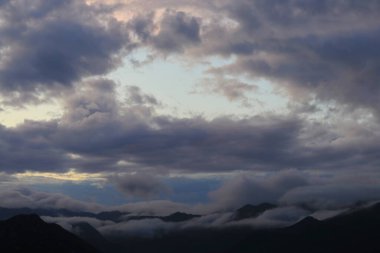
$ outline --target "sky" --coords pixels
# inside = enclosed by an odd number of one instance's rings
[[[304,204],[325,210],[339,210],[359,201],[380,200],[380,18],[380,2],[373,0],[358,1],[354,0],[201,0],[113,0],[54,0],[50,1],[0,0],[0,207],[49,207],[88,210],[114,209],[149,210],[163,213],[180,209],[201,213],[235,209],[247,203],[271,202],[287,206]]]

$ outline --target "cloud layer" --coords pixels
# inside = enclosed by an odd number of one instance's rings
[[[84,77],[104,74],[120,64],[120,53],[123,49],[128,47],[128,37],[121,25],[109,14],[110,10],[90,6],[81,1],[64,1],[60,0],[47,2],[43,1],[35,1],[31,4],[21,0],[16,1],[7,1],[2,4],[0,15],[1,24],[0,29],[0,52],[1,57],[0,66],[0,85],[1,91],[20,103],[37,99],[46,92],[54,91],[64,87],[71,87],[75,81],[79,81]]]
[[[380,153],[379,111],[380,23],[379,19],[380,5],[377,1],[280,0],[194,1],[122,1],[112,4],[92,4],[75,0],[33,1],[0,1],[0,105],[21,107],[53,100],[62,107],[62,115],[43,121],[26,121],[14,127],[0,126],[0,173],[5,182],[9,175],[24,171],[66,172],[72,170],[101,174],[128,196],[149,197],[167,193],[168,189],[156,176],[180,175],[195,176],[247,173],[277,173],[279,179],[272,178],[264,184],[245,176],[236,178],[210,194],[211,201],[221,208],[231,208],[244,203],[268,200],[278,201],[292,205],[307,201],[309,206],[339,207],[360,199],[373,200],[378,196]],[[290,102],[284,113],[263,112],[246,115],[226,115],[210,118],[203,117],[198,114],[185,117],[157,111],[166,103],[136,86],[111,80],[107,74],[121,67],[126,56],[138,49],[147,52],[152,63],[156,59],[174,59],[179,62],[202,65],[206,70],[199,86],[200,90],[224,96],[231,102],[239,101],[244,106],[252,106],[250,99],[259,88],[251,83],[265,80]],[[289,168],[312,176],[306,179],[299,175],[289,173]],[[136,12],[119,16],[121,11],[135,8]],[[328,184],[321,180],[319,174],[332,178]],[[362,195],[353,189],[362,189]]]

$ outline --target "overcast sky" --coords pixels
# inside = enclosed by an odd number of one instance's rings
[[[82,0],[0,0],[0,170],[1,206],[42,206],[71,207],[94,210],[102,206],[122,206],[126,204],[156,208],[161,205],[169,208],[196,207],[200,210],[233,209],[247,203],[269,202],[290,204],[303,203],[325,208],[341,208],[354,202],[380,199],[380,2],[376,0],[190,0],[122,0],[118,1]]]

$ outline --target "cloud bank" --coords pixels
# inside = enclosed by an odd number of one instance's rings
[[[380,25],[379,20],[380,4],[376,1],[279,0],[197,1],[120,1],[104,4],[70,0],[34,1],[0,1],[0,106],[22,107],[54,100],[62,109],[62,114],[52,119],[26,121],[14,127],[0,126],[0,169],[2,181],[12,181],[8,176],[27,171],[62,173],[73,170],[89,173],[101,173],[105,179],[117,175],[110,181],[128,196],[148,197],[167,194],[167,186],[156,178],[157,174],[163,177],[173,175],[200,176],[244,173],[209,194],[212,204],[226,210],[248,202],[255,203],[268,200],[294,205],[306,202],[310,208],[344,208],[350,202],[378,199],[380,152],[379,109]],[[124,58],[139,50],[146,50],[151,63],[158,59],[174,59],[181,63],[202,65],[205,69],[202,81],[198,85],[201,91],[226,97],[228,101],[239,101],[243,106],[252,107],[250,98],[259,87],[253,84],[264,80],[290,102],[282,113],[264,111],[247,115],[225,115],[217,117],[205,117],[200,114],[185,116],[159,112],[159,108],[166,103],[140,87],[112,80],[108,74],[123,66]],[[4,205],[19,206],[24,202],[31,206],[36,199],[50,203],[47,196],[38,197],[31,193],[17,191],[4,193]],[[250,178],[250,173],[279,174],[263,182]],[[119,16],[120,11],[133,7],[137,10],[130,15]],[[63,200],[51,205],[63,206],[71,204]],[[16,196],[13,203],[8,196]]]

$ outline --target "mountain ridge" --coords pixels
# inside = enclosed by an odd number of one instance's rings
[[[6,220],[0,222],[0,251],[9,253],[16,252],[51,252],[64,253],[68,252],[77,253],[99,253],[101,252],[73,234],[67,231],[58,225],[53,223],[46,223],[37,214],[26,214],[24,215],[18,215]]]

